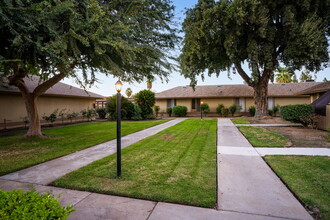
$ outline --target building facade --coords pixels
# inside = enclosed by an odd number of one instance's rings
[[[189,113],[200,112],[200,103],[202,102],[209,105],[211,113],[215,113],[218,105],[223,104],[226,108],[234,104],[242,106],[240,112],[247,112],[250,107],[255,105],[253,94],[253,89],[247,85],[243,84],[241,85],[226,85],[204,86],[196,86],[195,90],[188,86],[182,86],[167,90],[156,94],[156,105],[160,106],[160,112],[166,112],[167,107],[172,107],[178,105],[186,106]],[[284,106],[282,105],[297,104],[310,104],[310,96],[302,94],[297,95],[298,92],[317,85],[320,83],[312,82],[307,82],[305,83],[291,83],[269,84],[268,89],[268,108],[271,109],[277,105]]]
[[[95,93],[90,92],[59,82],[48,90],[42,95],[37,99],[37,103],[38,111],[40,118],[44,115],[48,115],[52,113],[57,110],[59,111],[63,110],[67,113],[80,112],[81,110],[89,108],[90,109],[95,108],[96,99],[103,99],[103,96]],[[6,120],[8,126],[8,124],[22,123],[23,118],[27,116],[27,114],[25,106],[24,101],[20,92],[16,87],[11,86],[9,87],[0,87],[0,123],[2,127]],[[30,78],[24,78],[25,83],[30,91],[32,92],[40,82],[38,77],[34,77]]]

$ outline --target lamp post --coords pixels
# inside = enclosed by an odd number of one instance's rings
[[[203,102],[199,103],[201,104],[200,107],[201,115],[201,119],[203,119],[203,114],[202,116],[203,110],[202,108]]]
[[[117,107],[117,177],[121,177],[121,93],[120,93],[123,85],[119,79],[115,84],[116,89],[117,93],[117,103],[116,101]]]

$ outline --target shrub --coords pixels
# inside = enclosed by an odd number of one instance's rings
[[[182,117],[187,115],[187,107],[185,106],[175,106],[172,108],[173,114],[175,117]]]
[[[227,108],[222,108],[221,113],[223,117],[227,117],[229,113],[229,109]]]
[[[146,119],[148,120],[155,119],[155,116],[152,114],[148,115],[146,115],[145,118]]]
[[[313,109],[311,105],[307,104],[297,104],[295,105],[291,105],[281,106],[280,109],[281,117],[286,120],[299,123],[301,122],[301,120],[300,118],[311,114],[313,113]]]
[[[314,129],[316,129],[318,123],[321,118],[321,116],[314,113],[308,115],[302,116],[299,118],[301,123],[302,123],[305,127],[310,126]]]
[[[172,114],[172,107],[168,107],[166,110],[166,111],[168,114],[170,118]]]
[[[156,115],[157,118],[158,116],[158,114],[160,110],[160,107],[156,105],[154,107],[154,111]]]
[[[98,108],[96,111],[98,115],[99,118],[101,119],[105,119],[106,117],[106,115],[107,113],[105,108]]]
[[[222,109],[224,108],[224,105],[223,104],[219,104],[216,109],[216,111],[221,117],[222,113]]]
[[[209,114],[210,110],[209,105],[206,103],[202,104],[201,103],[200,107],[205,116],[207,115],[208,112]]]
[[[92,119],[92,117],[96,116],[96,111],[94,109],[90,109],[89,108],[82,110],[81,113],[84,119],[86,117],[88,121]]]
[[[62,125],[64,122],[65,113],[66,109],[65,108],[61,110],[60,111],[58,114],[59,117],[61,117]]]
[[[147,118],[147,116],[153,114],[152,106],[154,106],[156,100],[155,97],[155,93],[149,90],[141,90],[141,91],[137,93],[134,97],[134,99],[136,103],[140,107],[142,112],[141,113],[142,118]]]
[[[268,110],[268,112],[269,116],[273,116],[274,115],[274,111],[272,110]]]
[[[254,117],[255,115],[256,110],[255,106],[250,106],[248,110],[251,117]]]
[[[72,124],[72,120],[78,117],[79,113],[75,112],[71,112],[73,113],[68,113],[67,115],[67,119],[69,119]]]
[[[275,105],[277,106],[274,106],[272,110],[273,110],[273,115],[276,116],[276,115],[279,111],[280,107],[280,105]]]
[[[71,205],[65,206],[67,207],[62,207],[58,200],[52,195],[48,192],[43,195],[38,193],[34,191],[30,191],[24,192],[22,190],[18,190],[11,192],[0,190],[0,219],[65,219],[74,211]]]
[[[47,121],[49,125],[52,125],[54,121],[55,122],[57,118],[57,111],[59,110],[55,110],[54,112],[49,115],[45,115],[45,113],[42,117],[42,119]]]
[[[237,105],[231,105],[229,108],[229,112],[230,112],[233,117],[234,115],[237,110]]]
[[[134,104],[133,107],[134,105],[133,109],[134,109],[132,113],[131,120],[142,120],[141,114],[141,110],[139,106]]]
[[[131,120],[134,115],[136,116],[134,106],[135,105],[126,98],[127,97],[121,96],[121,119],[126,119]],[[112,120],[115,120],[117,117],[117,106],[116,101],[117,103],[116,95],[113,95],[108,101],[106,105],[106,112],[109,113],[110,117],[108,117]]]

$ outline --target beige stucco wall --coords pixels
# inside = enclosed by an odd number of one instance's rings
[[[246,111],[247,113],[248,111],[248,110],[251,106],[255,106],[255,102],[253,98],[246,98],[246,109],[245,107]]]
[[[320,119],[320,121],[318,123],[318,128],[321,129],[325,130],[330,129],[330,102],[326,107],[326,116],[322,116]]]
[[[192,99],[176,99],[176,105],[179,106],[179,105],[182,106],[186,106],[188,110],[188,112],[191,112]]]
[[[201,102],[208,104],[210,108],[210,112],[216,112],[216,108],[217,108],[219,104],[223,104],[224,106],[228,108],[230,106],[234,104],[235,100],[234,98],[203,98],[202,97]]]
[[[287,97],[281,98],[283,97],[275,97],[274,102],[275,107],[277,105],[284,106],[284,105],[301,104],[310,104],[310,97]]]
[[[216,112],[216,109],[219,104],[223,104],[227,108],[232,105],[235,104],[235,98],[201,98],[200,101],[209,105],[210,108],[210,112]],[[274,106],[277,105],[284,106],[282,105],[299,104],[310,104],[310,97],[275,97],[274,100]],[[191,112],[191,105],[192,99],[190,98],[186,98],[188,99],[176,99],[176,105],[180,105],[185,106],[188,108],[188,112]],[[167,104],[167,100],[165,99],[159,99],[157,100],[155,105],[156,105],[160,106],[160,112],[166,112]],[[250,106],[255,106],[254,99],[252,98],[245,98],[245,106],[246,112],[247,112]]]
[[[66,111],[75,112],[79,112],[84,109],[89,108],[93,108],[93,104],[95,103],[95,99],[74,98],[43,96],[44,97],[39,97],[37,101],[39,115],[41,118],[43,114],[51,114],[54,110],[58,109],[59,111],[66,108]],[[4,119],[8,120],[12,120],[9,122],[20,122],[22,121],[21,117],[27,116],[27,115],[23,99],[20,95],[14,95],[0,94],[0,124]]]
[[[165,99],[160,99],[156,100],[155,106],[156,105],[158,105],[160,108],[160,112],[166,112],[167,106],[167,100]]]

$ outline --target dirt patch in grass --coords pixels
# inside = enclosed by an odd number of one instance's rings
[[[247,120],[252,124],[292,124],[294,123],[285,120],[280,117],[265,117],[262,119],[257,120],[253,117],[252,117],[242,116],[244,117],[240,117]]]
[[[291,147],[322,148],[330,148],[330,142],[328,142],[328,132],[320,130],[310,129],[311,128],[295,127],[265,127],[265,130],[266,129],[273,132],[278,133],[289,139],[292,143]]]

